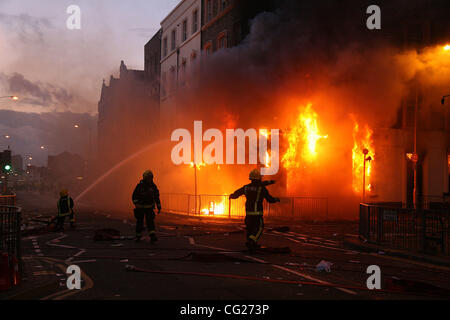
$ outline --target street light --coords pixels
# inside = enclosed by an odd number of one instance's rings
[[[6,98],[14,101],[18,101],[19,99],[19,97],[17,96],[4,96],[0,97],[0,99],[2,99]]]
[[[365,184],[366,172],[366,162],[369,161],[369,162],[372,161],[371,155],[367,157],[369,150],[365,148],[366,149],[363,149],[364,164],[363,169],[363,204],[365,201],[365,188],[366,182]]]

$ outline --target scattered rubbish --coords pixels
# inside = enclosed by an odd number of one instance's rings
[[[120,294],[116,294],[115,297],[120,297],[121,295]]]
[[[358,254],[358,252],[352,251],[348,251],[343,254],[352,255]]]
[[[122,263],[127,262],[130,260],[126,259],[124,259],[119,261]]]
[[[280,248],[268,247],[263,246],[261,247],[256,249],[257,252],[274,253],[283,254],[287,254],[291,253],[291,251],[290,247],[278,247]]]
[[[117,244],[113,244],[110,246],[115,247],[120,247],[124,245],[121,243],[115,243]]]
[[[60,282],[59,285],[60,287],[64,287],[68,285],[67,284],[62,282]]]
[[[336,233],[334,233],[333,236],[335,237],[339,234]]]
[[[209,254],[205,253],[191,253],[185,257],[180,259],[181,260],[187,260],[201,262],[223,262],[244,263],[252,263],[252,261],[248,260],[246,260],[228,255],[216,253]]]
[[[239,265],[241,263],[239,262],[234,262],[234,264]]]
[[[305,294],[303,293],[298,293],[295,295],[302,296]]]
[[[263,276],[264,279],[269,279],[271,278],[267,276]]]
[[[302,284],[298,284],[299,287],[302,287]]]
[[[57,272],[56,276],[59,277],[65,276],[62,274],[58,274]]]
[[[289,262],[285,263],[285,265],[292,266],[299,266],[299,264],[298,263],[294,263]]]
[[[111,216],[109,213],[106,217],[106,218],[110,218]]]
[[[150,253],[149,256],[155,256],[155,254],[154,253]]]
[[[96,230],[93,239],[95,241],[102,241],[115,240],[120,238],[120,231],[119,231],[115,229],[98,229],[100,230]]]
[[[384,255],[386,253],[383,251],[378,251],[379,256],[380,255]]]
[[[229,236],[229,233],[225,233],[224,236]]]
[[[124,219],[126,220],[123,220],[123,223],[126,224],[128,223],[128,220]]]
[[[349,263],[354,263],[358,264],[361,262],[359,261],[353,260],[349,260]]]
[[[282,227],[278,227],[269,229],[270,232],[276,231],[277,232],[286,233],[290,231],[290,228],[288,226],[284,226]]]
[[[125,268],[127,271],[134,271],[135,270],[135,266],[133,265],[126,265]]]
[[[331,273],[331,267],[333,264],[333,263],[323,260],[321,260],[316,266],[316,271],[318,272],[325,271],[329,273],[330,271]]]

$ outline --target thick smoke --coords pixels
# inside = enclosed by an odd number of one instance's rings
[[[115,191],[110,182],[105,196],[111,199],[111,194],[116,194],[114,206],[130,207],[130,191],[139,178],[139,174],[148,167],[155,168],[157,182],[163,192],[193,193],[194,170],[188,166],[174,167],[170,159],[170,129],[185,128],[193,132],[193,120],[202,120],[204,129],[217,128],[224,132],[228,128],[277,128],[285,132],[294,125],[301,107],[311,103],[318,116],[320,132],[329,137],[319,143],[319,154],[315,162],[302,165],[296,176],[296,188],[292,194],[328,197],[332,207],[341,209],[333,218],[354,218],[359,197],[352,192],[352,175],[353,119],[372,128],[390,128],[396,125],[399,107],[415,78],[428,73],[423,79],[424,88],[433,87],[433,83],[450,86],[449,69],[442,73],[442,64],[436,65],[427,61],[422,49],[441,44],[450,33],[446,11],[449,5],[447,0],[423,1],[377,1],[382,10],[382,30],[371,31],[366,28],[366,9],[373,2],[352,0],[340,1],[318,1],[277,1],[279,10],[259,14],[251,22],[250,35],[238,46],[222,50],[209,57],[202,57],[201,64],[192,70],[188,85],[179,90],[175,104],[177,113],[171,115],[176,124],[174,128],[162,128],[162,140],[166,147],[158,146],[117,172],[110,181],[121,181],[122,188]],[[247,182],[248,172],[252,166],[207,166],[198,171],[198,192],[206,194],[229,194],[236,188]],[[440,26],[439,35],[415,45],[416,39],[404,39],[398,26],[403,26],[413,29],[415,16],[425,15]],[[439,97],[437,90],[432,93]]]

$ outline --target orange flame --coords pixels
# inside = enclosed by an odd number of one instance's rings
[[[363,186],[364,162],[366,166],[365,171],[365,184],[366,191],[373,191],[373,172],[372,161],[366,161],[364,160],[370,158],[374,161],[375,151],[372,138],[373,132],[367,124],[365,125],[364,130],[360,130],[360,127],[354,116],[352,116],[354,122],[353,135],[354,145],[352,150],[352,154],[353,182],[352,184],[354,193],[361,193]],[[368,153],[364,154],[365,148]]]
[[[226,211],[226,207],[225,200],[220,201],[222,202],[218,202],[210,201],[209,203],[209,207],[207,208],[203,208],[201,211],[203,215],[224,215]]]
[[[302,162],[313,162],[317,156],[317,144],[319,140],[328,138],[328,135],[320,135],[317,121],[318,115],[312,108],[312,104],[308,104],[306,107],[300,108],[300,113],[294,125],[287,133],[287,138],[289,146],[282,159],[282,162],[285,168],[299,168]]]

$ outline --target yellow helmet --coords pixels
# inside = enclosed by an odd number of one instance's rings
[[[68,190],[66,189],[62,189],[60,192],[60,196],[63,197],[68,195]]]
[[[143,178],[146,179],[149,177],[153,178],[153,172],[150,170],[146,170],[143,174]]]
[[[255,169],[251,171],[249,175],[249,179],[252,180],[261,180],[262,178],[260,171],[257,169]]]

